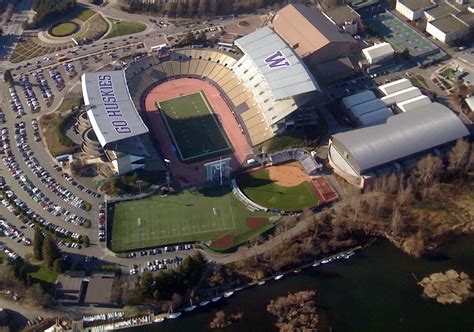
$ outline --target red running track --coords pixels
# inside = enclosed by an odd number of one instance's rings
[[[189,164],[183,163],[179,158],[177,153],[173,152],[173,143],[163,119],[156,107],[156,102],[158,102],[201,91],[206,97],[218,118],[221,125],[225,131],[233,147],[233,152],[228,155],[220,157],[231,157],[231,168],[234,170],[240,167],[246,159],[248,155],[252,154],[252,150],[233,113],[221,95],[218,89],[206,81],[198,79],[186,78],[179,78],[162,83],[152,89],[147,95],[145,99],[145,106],[146,112],[153,134],[158,141],[164,157],[170,160],[170,170],[174,177],[184,186],[189,186],[206,181],[206,176],[203,164],[220,158],[218,157],[207,160]]]

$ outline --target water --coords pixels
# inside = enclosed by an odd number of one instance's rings
[[[427,257],[421,260],[412,260],[386,241],[377,241],[374,245],[359,252],[349,260],[340,260],[330,264],[302,271],[300,274],[286,277],[277,282],[271,281],[264,285],[245,290],[218,304],[210,304],[205,308],[199,308],[191,313],[184,314],[176,320],[146,327],[140,327],[139,331],[198,331],[209,330],[209,323],[217,310],[223,310],[227,313],[239,311],[244,313],[243,319],[230,327],[228,331],[275,331],[273,318],[266,312],[266,306],[271,299],[301,290],[316,289],[318,296],[318,305],[328,314],[322,316],[335,331],[465,331],[474,332],[474,298],[464,304],[445,306],[422,298],[420,289],[413,275],[420,278],[432,273],[452,268],[469,274],[474,278],[474,235],[454,241],[440,249],[437,257]]]

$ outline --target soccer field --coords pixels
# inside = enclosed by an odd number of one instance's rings
[[[317,196],[310,184],[306,181],[291,187],[280,186],[270,179],[268,170],[265,169],[257,172],[239,175],[238,184],[246,196],[256,203],[268,208],[274,208],[286,211],[295,211],[313,207],[317,205],[319,201]]]
[[[165,197],[156,195],[140,200],[115,203],[109,210],[109,217],[112,222],[112,229],[111,248],[115,251],[120,251],[159,246],[174,243],[212,240],[225,235],[237,236],[251,232],[247,225],[247,217],[256,216],[267,216],[266,213],[249,211],[242,203],[235,198],[229,188],[213,188],[197,191],[185,191]]]
[[[231,145],[228,140],[224,131],[218,122],[212,110],[205,97],[201,92],[194,93],[157,103],[162,115],[180,157],[185,162],[193,162],[226,154],[231,151]]]

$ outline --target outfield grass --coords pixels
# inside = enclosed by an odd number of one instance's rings
[[[206,241],[215,239],[225,235],[237,236],[247,233],[249,238],[257,235],[249,231],[246,221],[246,217],[257,216],[264,216],[268,214],[261,212],[251,212],[239,201],[235,198],[229,188],[211,188],[198,191],[184,191],[165,197],[156,195],[140,200],[116,203],[109,211],[109,217],[112,222],[112,230],[111,247],[113,251],[133,250],[141,248],[160,246],[173,243],[201,241]]]
[[[231,151],[231,146],[223,130],[217,121],[204,95],[198,92],[165,101],[159,102],[158,106],[161,110],[164,119],[176,148],[181,159],[186,162],[196,161],[225,154]]]
[[[273,208],[288,211],[295,211],[316,206],[318,203],[318,198],[308,182],[304,182],[296,186],[290,187],[286,187],[278,185],[270,179],[268,170],[264,170],[243,174],[239,176],[238,181],[239,186],[246,196],[256,203],[268,208]]]
[[[55,36],[59,37],[63,37],[71,34],[75,32],[77,25],[71,22],[65,22],[58,25],[57,25],[52,28],[51,33]]]
[[[116,20],[117,19],[108,18],[112,25],[112,27],[108,34],[103,38],[106,39],[125,35],[142,32],[146,29],[146,25],[145,24],[133,22]]]

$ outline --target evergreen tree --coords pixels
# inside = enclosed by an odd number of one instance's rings
[[[8,69],[6,70],[5,70],[4,74],[4,78],[3,78],[5,83],[7,83],[11,85],[14,83],[13,77],[10,70]]]
[[[44,240],[44,236],[40,228],[41,227],[36,226],[35,229],[33,244],[33,254],[35,259],[40,261],[43,260],[43,256],[42,251]]]
[[[53,265],[53,262],[57,259],[61,257],[61,253],[56,243],[52,237],[48,235],[45,239],[43,245],[42,252],[43,256],[43,260],[47,263],[48,268],[52,269]]]

